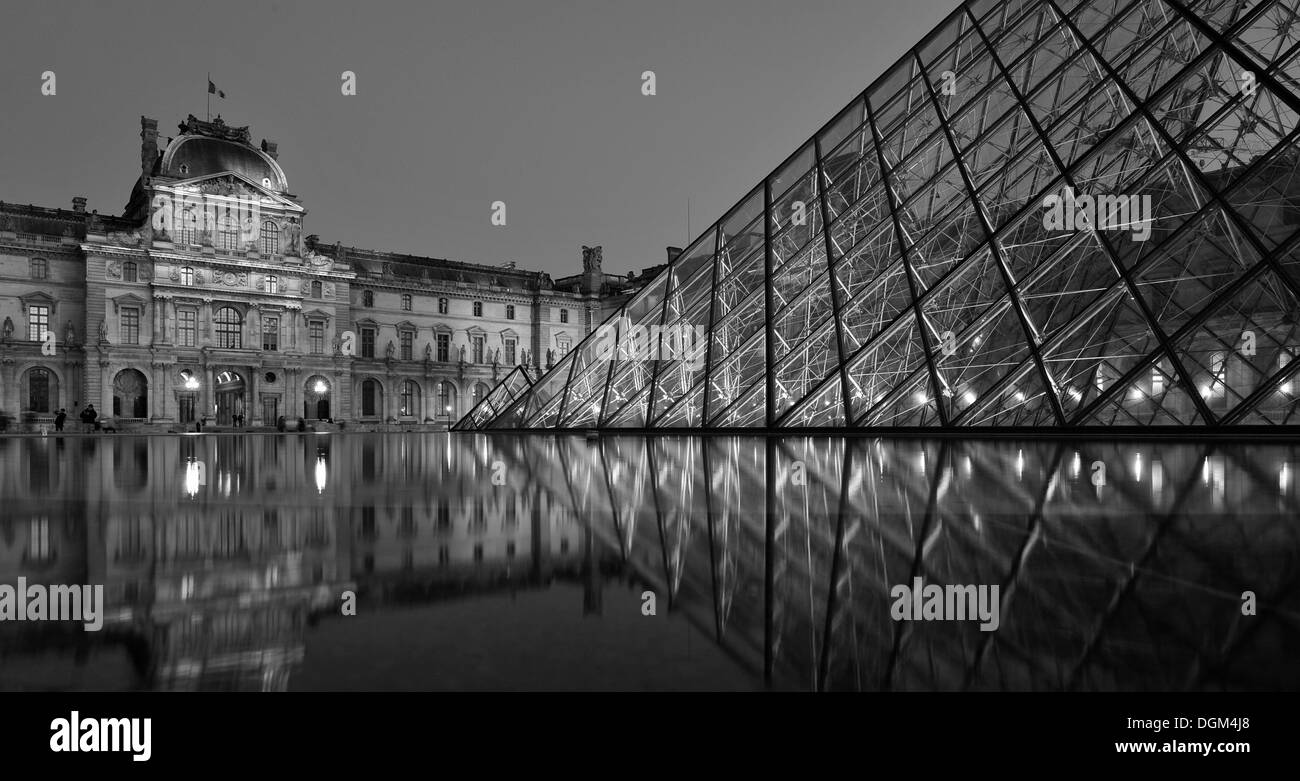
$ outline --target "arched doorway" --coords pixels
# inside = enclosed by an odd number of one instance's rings
[[[304,388],[304,417],[308,419],[326,420],[331,418],[330,396],[331,386],[328,380],[320,375],[315,375],[307,379]]]
[[[117,418],[138,418],[142,419],[147,417],[148,383],[144,374],[134,369],[125,369],[117,374],[113,382],[113,402],[112,417]]]
[[[241,375],[234,371],[226,370],[217,374],[215,384],[215,391],[217,424],[225,426],[234,425],[243,425],[245,412],[244,407],[244,400],[245,382]]]
[[[361,391],[361,417],[379,417],[382,409],[383,395],[382,385],[376,379],[367,379],[362,382]]]
[[[25,410],[40,413],[53,413],[57,411],[58,401],[58,378],[52,371],[43,367],[34,367],[27,370],[22,386],[28,390],[23,399]]]

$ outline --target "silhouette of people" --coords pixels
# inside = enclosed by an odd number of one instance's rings
[[[80,418],[84,424],[83,429],[87,434],[99,429],[98,418],[98,414],[95,409],[93,404],[88,404],[86,408],[81,412]]]
[[[62,432],[64,429],[64,424],[67,418],[66,409],[60,408],[54,419],[55,428],[57,432]]]

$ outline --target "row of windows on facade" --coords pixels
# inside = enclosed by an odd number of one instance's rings
[[[33,279],[48,279],[48,261],[43,258],[32,258],[31,263],[31,274]],[[124,281],[131,282],[138,282],[138,265],[132,261],[125,261],[122,268]],[[195,279],[195,270],[189,266],[179,269],[179,282],[185,286],[193,286]],[[278,277],[274,275],[267,275],[265,286],[265,293],[279,294]],[[401,307],[403,311],[413,311],[413,296],[409,294],[401,294]],[[374,307],[374,291],[364,290],[362,296],[363,307]],[[322,298],[322,285],[320,281],[311,281],[311,298]],[[449,313],[449,298],[438,298],[438,313],[445,314]],[[505,318],[513,321],[516,317],[516,305],[505,305]],[[476,300],[473,304],[473,316],[483,317],[483,302]],[[560,309],[560,322],[567,324],[569,320],[569,309]]]
[[[406,311],[413,311],[413,296],[409,294],[401,294],[401,310]],[[362,306],[367,307],[374,307],[374,292],[365,289],[362,293]],[[449,305],[450,299],[442,297],[438,299],[438,314],[445,314],[449,313]],[[474,317],[482,317],[484,309],[483,302],[474,300],[472,309]],[[516,306],[507,304],[505,308],[505,318],[511,320],[516,319]],[[561,323],[567,324],[569,320],[569,309],[561,309],[559,315]]]
[[[221,307],[213,316],[215,346],[220,349],[242,349],[243,317],[234,307]],[[197,309],[178,307],[176,311],[176,346],[197,347],[198,315]],[[141,310],[136,307],[122,307],[119,311],[119,344],[140,345]],[[46,305],[29,305],[28,310],[28,339],[41,342],[50,330],[50,307]],[[279,351],[280,318],[263,315],[261,349],[265,351]],[[325,354],[325,322],[313,319],[308,321],[308,347],[311,354]],[[472,335],[470,343],[470,362],[478,364],[490,363],[484,335]],[[362,358],[375,358],[376,328],[362,328],[360,335],[360,353]],[[399,355],[402,360],[414,360],[415,331],[403,330],[399,332]],[[451,334],[436,334],[434,352],[438,362],[450,362],[452,353]],[[517,339],[503,338],[501,365],[513,366],[518,363]],[[571,346],[570,340],[559,338],[557,344],[561,354],[567,353]]]

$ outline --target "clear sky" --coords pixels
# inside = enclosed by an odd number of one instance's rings
[[[0,200],[67,208],[78,194],[102,214],[121,212],[139,170],[139,115],[154,117],[165,140],[189,112],[204,118],[207,72],[228,99],[212,98],[212,111],[233,125],[250,125],[253,141],[276,140],[291,189],[309,210],[304,229],[325,241],[488,264],[509,262],[558,276],[580,271],[580,245],[603,245],[606,271],[619,273],[663,262],[666,246],[687,243],[688,198],[691,234],[702,231],[956,6],[955,0],[467,0],[455,3],[339,1],[105,2],[42,1],[8,5],[0,13]],[[492,202],[505,201],[507,225],[495,228],[490,222]],[[357,96],[342,96],[340,73],[356,72]],[[57,95],[41,95],[41,72],[55,71]],[[655,71],[657,95],[643,96],[641,73]]]

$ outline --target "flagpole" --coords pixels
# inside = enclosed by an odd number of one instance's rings
[[[207,87],[211,85],[210,72],[208,72],[207,77],[208,81],[208,85],[205,85],[205,91],[207,103],[207,121],[210,122],[211,121],[210,112],[210,99],[211,91]]]

